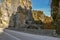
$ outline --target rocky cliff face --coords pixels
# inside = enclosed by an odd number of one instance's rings
[[[6,25],[6,27],[11,26],[17,27],[17,29],[19,25],[20,26],[24,24],[25,24],[26,20],[28,20],[32,21],[32,15],[31,8],[32,10],[32,5],[30,0],[3,0],[1,3],[0,9],[1,7],[1,11],[2,17],[1,15],[2,20],[1,18],[3,26],[5,27]]]
[[[59,32],[60,28],[60,0],[52,0],[51,7],[51,13],[53,20],[53,25],[55,25],[56,33],[59,34],[60,34],[60,30]]]

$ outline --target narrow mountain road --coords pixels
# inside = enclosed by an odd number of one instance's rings
[[[20,32],[15,31],[6,29],[5,30],[1,35],[0,33],[0,40],[60,40],[60,38],[53,37],[45,36],[37,35],[31,34]]]

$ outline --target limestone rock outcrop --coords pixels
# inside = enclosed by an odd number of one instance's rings
[[[2,20],[1,18],[3,26],[3,27],[7,28],[6,27],[8,28],[8,26],[13,26],[18,28],[18,26],[24,25],[27,20],[30,21],[32,21],[32,11],[31,13],[32,7],[31,0],[2,0],[4,1],[1,0],[1,4],[0,2],[1,5],[0,5],[2,17],[1,16]]]

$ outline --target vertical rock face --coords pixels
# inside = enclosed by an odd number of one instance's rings
[[[31,0],[4,0],[1,2],[1,6],[2,18],[2,24],[7,27],[9,26],[13,26],[18,28],[18,26],[24,25],[26,21],[27,20],[31,20],[32,22],[32,12],[31,11],[32,7]]]
[[[4,4],[2,1],[1,5],[1,9],[2,19],[1,18],[2,22],[2,26],[4,27],[7,27],[9,23],[9,15],[8,10],[6,6],[6,2],[5,4],[6,1],[4,1]]]
[[[59,1],[59,7],[58,16],[60,22],[60,0]]]
[[[52,9],[51,12],[52,10],[52,15],[54,22],[54,23],[56,27],[56,33],[59,34],[60,34],[60,0],[52,0],[52,6],[51,4]]]
[[[51,7],[51,16],[52,16],[54,21],[56,21],[56,17],[57,19],[59,12],[58,14],[59,8],[59,0],[52,0]]]

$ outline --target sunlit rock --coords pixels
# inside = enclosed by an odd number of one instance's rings
[[[32,5],[30,0],[3,0],[1,3],[1,7],[2,17],[1,21],[2,19],[2,25],[5,29],[6,26],[8,29],[8,26],[12,27],[10,26],[14,27],[18,27],[17,28],[23,25],[25,25],[25,23],[28,19],[28,21],[32,21],[32,15],[31,8],[32,10]]]
[[[0,33],[1,35],[4,31],[4,28],[0,28]]]

